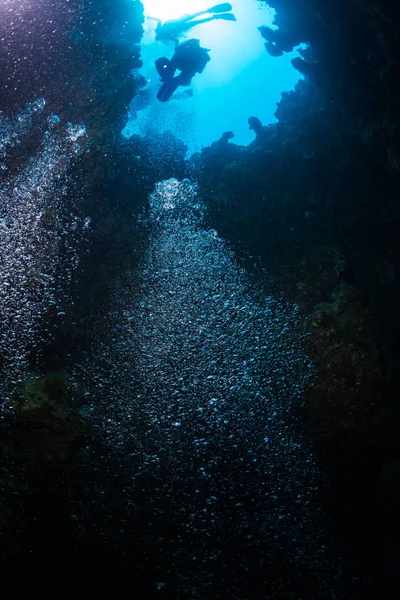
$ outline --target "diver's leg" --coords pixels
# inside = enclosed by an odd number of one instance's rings
[[[184,32],[195,26],[214,20],[216,18],[213,16],[202,19],[200,19],[182,24],[181,31],[182,32]]]
[[[218,14],[219,13],[224,13],[232,10],[233,6],[229,3],[222,3],[224,4],[219,4],[209,8],[190,15],[185,15],[178,20],[182,21],[186,21],[191,20],[199,16],[201,16],[208,13]]]
[[[225,4],[220,4],[204,10],[191,14],[187,14],[183,15],[179,18],[171,20],[166,21],[166,23],[186,23],[200,16],[210,13],[217,13],[227,12],[232,10],[232,5],[228,3],[223,3]],[[212,17],[208,20],[210,20],[214,17]]]
[[[196,13],[184,15],[178,19],[175,20],[178,21],[182,23],[185,23],[191,20],[197,18],[195,17],[201,16],[208,13],[209,12],[208,8],[207,10],[200,11]]]
[[[167,21],[162,26],[157,26],[156,33],[156,39],[163,40],[175,40],[180,34],[184,33],[193,27],[223,17],[223,15],[216,14],[203,19],[191,20],[195,17],[206,13],[209,11],[201,11],[201,12],[174,20]]]

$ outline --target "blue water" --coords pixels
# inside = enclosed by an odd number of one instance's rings
[[[130,117],[123,133],[127,138],[134,134],[145,135],[170,131],[187,144],[190,154],[215,141],[226,131],[234,131],[234,143],[247,146],[254,138],[253,132],[249,130],[247,120],[249,116],[257,116],[265,125],[276,121],[274,114],[282,92],[293,89],[301,76],[291,65],[290,60],[297,55],[297,51],[280,57],[272,57],[266,52],[263,39],[257,28],[262,25],[272,26],[275,14],[267,5],[251,0],[237,0],[232,3],[237,22],[218,20],[197,26],[188,31],[186,39],[199,38],[202,46],[210,49],[211,60],[202,74],[196,76],[192,82],[193,96],[189,98],[179,98],[177,93],[169,102],[162,104],[157,100],[156,95],[160,85],[153,61],[160,56],[172,57],[174,47],[154,40],[155,21],[145,19],[141,51],[144,66],[140,71],[147,81],[146,89],[149,94],[149,103],[146,108],[137,110],[136,102],[132,103]],[[202,0],[181,1],[164,3],[159,0],[144,0],[145,14],[166,20],[178,17],[187,12],[191,13],[204,8]]]

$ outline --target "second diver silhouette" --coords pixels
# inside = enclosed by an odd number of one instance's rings
[[[175,45],[177,46],[179,42],[179,37],[194,26],[214,20],[219,19],[223,20],[236,21],[236,17],[230,12],[232,9],[232,5],[228,3],[222,3],[202,11],[196,13],[184,15],[178,19],[170,20],[163,23],[160,19],[152,17],[146,17],[149,19],[157,21],[156,34],[156,40],[166,42],[171,41],[175,41]],[[197,19],[197,17],[208,14],[213,15],[202,19]]]
[[[210,58],[208,49],[201,47],[198,39],[190,39],[177,46],[171,60],[163,56],[155,61],[155,65],[161,80],[163,84],[157,94],[157,98],[162,102],[168,101],[179,86],[189,86],[194,75],[198,73],[202,73]],[[179,75],[174,76],[177,69],[181,71]]]

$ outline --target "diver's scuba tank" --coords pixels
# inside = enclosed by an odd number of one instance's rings
[[[209,50],[200,46],[200,41],[197,39],[191,39],[180,44],[176,49],[174,54],[171,59],[171,63],[174,68],[184,72],[193,74],[202,72],[209,61],[210,61]]]

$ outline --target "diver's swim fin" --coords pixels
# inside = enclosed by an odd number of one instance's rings
[[[178,76],[164,83],[159,90],[157,94],[157,98],[162,102],[168,101],[179,86],[181,82],[180,77]]]
[[[229,21],[237,21],[236,17],[231,13],[226,13],[228,14],[216,14],[213,18],[213,20],[220,19],[226,20]]]
[[[165,57],[159,57],[155,62],[155,66],[158,73],[162,82],[166,82],[172,79],[175,73],[176,68],[172,67],[171,63],[169,59]]]
[[[207,10],[208,13],[221,13],[229,11],[233,10],[232,9],[232,5],[229,3],[221,3],[223,4],[219,4],[212,7]]]

